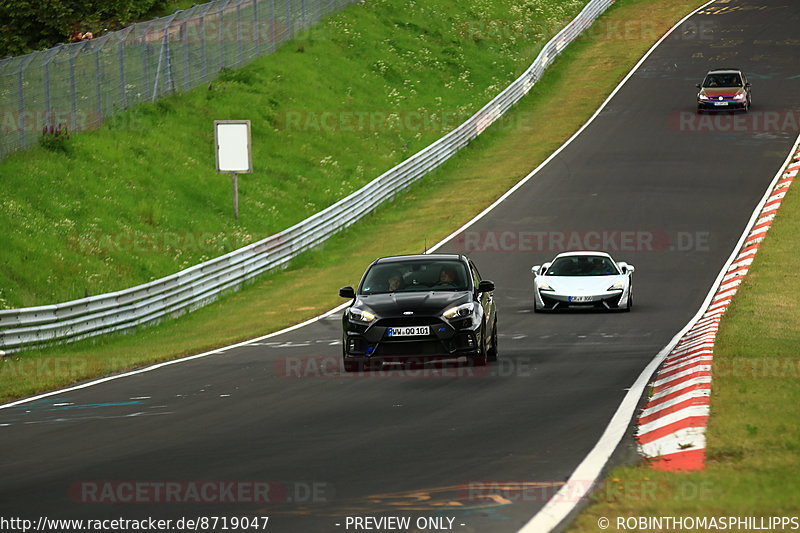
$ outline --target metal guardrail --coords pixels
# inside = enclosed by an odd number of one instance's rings
[[[164,17],[132,25],[99,37],[0,60],[0,158],[12,152],[38,143],[44,127],[64,126],[70,133],[98,128],[107,117],[142,102],[153,101],[166,94],[189,90],[213,80],[222,69],[242,66],[257,57],[268,54],[300,32],[313,28],[322,17],[338,11],[357,0],[216,0]]]
[[[335,233],[349,226],[403,189],[440,165],[484,131],[527,93],[559,53],[600,15],[615,0],[591,0],[577,16],[545,45],[529,68],[505,89],[460,126],[350,195],[316,214],[277,234],[214,259],[152,282],[124,290],[53,305],[0,311],[0,349],[10,352],[42,344],[67,341],[123,330],[193,310],[213,301],[224,291],[238,287],[244,282],[266,271],[280,267],[302,252],[319,244]]]

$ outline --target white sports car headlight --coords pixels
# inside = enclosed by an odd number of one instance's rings
[[[699,94],[698,97],[701,100],[707,100],[710,98],[704,94]]]
[[[448,319],[450,319],[469,316],[472,312],[474,308],[474,303],[470,303],[472,302],[453,307],[448,309],[443,312],[443,316]]]
[[[540,291],[554,291],[554,289],[547,283],[543,281],[539,281],[538,283],[537,281],[537,286]]]
[[[621,282],[617,282],[607,288],[607,291],[620,290],[624,290],[624,284]]]
[[[744,93],[739,93],[741,94],[736,94],[734,97],[735,100],[744,100],[746,96],[745,95]]]

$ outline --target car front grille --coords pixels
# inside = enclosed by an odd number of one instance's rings
[[[378,356],[407,356],[411,357],[415,356],[436,355],[448,353],[441,342],[437,340],[427,340],[425,341],[399,342],[387,342],[381,343],[375,355]]]

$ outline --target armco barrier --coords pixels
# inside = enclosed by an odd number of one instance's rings
[[[222,256],[155,281],[120,291],[53,305],[0,311],[0,350],[11,352],[41,344],[68,341],[126,329],[196,309],[216,299],[222,291],[238,287],[245,281],[266,271],[280,267],[302,252],[324,241],[333,234],[354,223],[396,193],[437,167],[479,135],[527,93],[558,54],[603,12],[614,0],[591,0],[577,16],[545,45],[529,68],[505,89],[460,126],[347,197],[284,231]]]

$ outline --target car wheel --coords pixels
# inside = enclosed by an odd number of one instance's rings
[[[343,367],[346,372],[357,372],[363,369],[363,364],[361,361],[357,361],[347,360],[345,351],[344,340],[343,342],[342,351]]]
[[[498,349],[497,326],[497,321],[495,320],[494,322],[491,341],[492,345],[487,354],[487,361],[496,361],[498,357]]]
[[[486,366],[488,361],[487,352],[484,341],[483,335],[481,341],[479,344],[479,353],[474,355],[468,356],[468,359],[470,366],[479,367]]]

